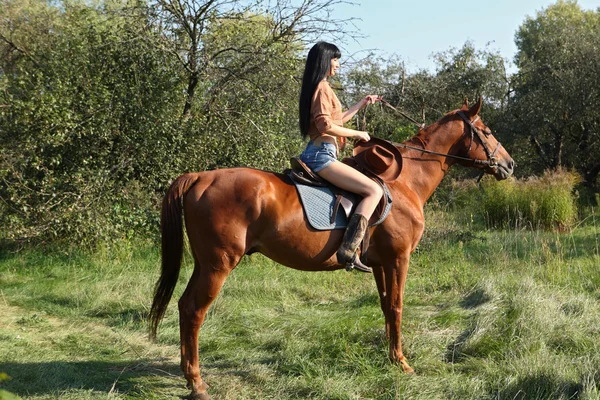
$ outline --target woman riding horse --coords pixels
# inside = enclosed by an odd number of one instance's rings
[[[336,186],[364,197],[350,219],[341,245],[337,252],[337,259],[340,264],[347,265],[348,269],[355,268],[363,272],[372,272],[371,268],[363,264],[356,253],[368,226],[368,221],[378,204],[383,194],[383,190],[378,184],[355,169],[337,160],[338,147],[337,140],[338,136],[343,147],[346,137],[368,142],[371,136],[366,132],[346,128],[342,125],[348,121],[362,108],[369,104],[380,101],[381,97],[374,95],[368,95],[347,111],[342,112],[341,104],[326,79],[335,75],[338,68],[341,52],[335,45],[324,42],[317,42],[308,53],[303,79],[299,105],[300,129],[303,137],[309,136],[310,140],[299,158],[318,175]]]
[[[183,174],[173,182],[163,200],[161,215],[162,266],[150,313],[151,332],[154,337],[179,279],[184,243],[184,225],[194,260],[194,270],[185,290],[178,303],[181,345],[181,368],[191,390],[189,399],[206,400],[210,398],[199,369],[198,335],[210,306],[218,295],[226,279],[245,255],[259,252],[282,265],[304,271],[331,271],[343,268],[335,254],[343,239],[340,230],[318,231],[311,228],[306,219],[295,187],[288,175],[248,168],[232,168]],[[470,108],[466,102],[459,110],[451,111],[436,122],[423,128],[412,139],[395,145],[402,149],[402,167],[400,175],[387,185],[394,200],[389,215],[381,224],[370,228],[371,238],[365,264],[372,267],[385,320],[386,334],[389,340],[389,357],[407,373],[414,372],[403,354],[401,327],[404,291],[411,253],[416,249],[423,233],[425,221],[423,207],[450,167],[455,164],[478,169],[504,180],[513,173],[514,161],[478,115],[482,105],[481,99]],[[331,170],[334,184],[342,163],[334,162],[319,172],[324,178],[331,179],[326,171]],[[333,146],[333,136],[326,134],[321,142]],[[339,126],[332,131],[350,133]]]

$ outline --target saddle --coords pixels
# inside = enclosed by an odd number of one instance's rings
[[[314,229],[321,230],[346,229],[350,217],[361,200],[360,196],[337,187],[324,180],[315,173],[297,157],[292,157],[290,161],[292,169],[284,171],[290,178],[296,186],[307,220]],[[389,213],[392,203],[392,197],[385,182],[397,179],[400,174],[402,165],[402,158],[398,149],[390,142],[376,138],[371,138],[370,142],[355,142],[353,153],[354,158],[344,158],[342,162],[356,169],[372,179],[382,187],[384,194],[381,200],[369,221],[369,227],[382,223]],[[361,260],[366,263],[366,255],[370,239],[370,229],[366,233],[361,244]]]
[[[297,157],[292,157],[290,161],[292,169],[287,172],[296,185],[306,214],[313,228],[322,230],[343,228],[347,227],[343,220],[342,226],[335,226],[340,206],[343,210],[347,220],[352,214],[356,206],[361,200],[360,196],[334,186],[317,175]],[[382,223],[391,207],[392,198],[384,181],[394,181],[400,174],[402,166],[402,157],[398,149],[391,142],[373,137],[367,142],[358,141],[354,142],[353,158],[343,158],[342,162],[361,172],[379,184],[384,189],[384,196],[369,221],[370,226]],[[310,191],[302,188],[307,186],[327,188],[335,198],[331,208],[331,201],[324,201],[324,206],[329,206],[331,210],[329,217],[329,227],[320,227],[312,221],[310,211],[319,205],[312,205],[310,201],[311,196]],[[328,197],[323,194],[317,194],[314,190],[317,199]]]
[[[308,186],[325,187],[329,189],[335,197],[335,203],[330,218],[330,224],[334,224],[340,207],[341,206],[347,218],[350,217],[355,206],[354,202],[358,196],[335,186],[326,181],[313,172],[308,166],[297,157],[292,157],[290,160],[291,168],[289,175],[295,183]]]
[[[337,187],[322,179],[300,160],[293,156],[290,161],[293,169],[285,171],[296,186],[307,220],[314,229],[322,230],[345,229],[357,205],[361,200],[360,196]],[[370,177],[380,184],[384,191],[384,195],[369,221],[369,227],[382,223],[390,212],[392,200],[389,190],[383,181],[375,176]],[[370,241],[370,232],[368,228],[360,245],[362,262],[367,263],[367,252]],[[346,158],[341,161],[356,168],[360,165],[353,159]]]

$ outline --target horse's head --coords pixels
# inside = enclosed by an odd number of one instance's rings
[[[462,134],[453,147],[452,152],[456,155],[469,160],[459,160],[458,163],[465,166],[481,169],[487,173],[494,175],[497,180],[501,180],[506,179],[512,175],[514,167],[514,161],[497,139],[493,135],[491,130],[482,121],[478,114],[482,105],[481,96],[477,103],[469,107],[467,99],[460,109],[452,113],[455,119],[461,122],[463,126]]]

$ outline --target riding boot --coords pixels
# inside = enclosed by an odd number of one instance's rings
[[[357,250],[363,238],[368,227],[368,221],[362,214],[353,214],[351,217],[344,235],[342,243],[337,252],[337,259],[339,264],[346,265],[347,270],[355,268],[360,271],[370,273],[372,273],[372,269],[362,263],[357,255]]]

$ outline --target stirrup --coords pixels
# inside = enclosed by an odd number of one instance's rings
[[[350,272],[353,268],[361,272],[368,273],[372,273],[372,268],[365,265],[361,262],[356,252],[353,258],[353,260],[346,263],[346,271]]]

